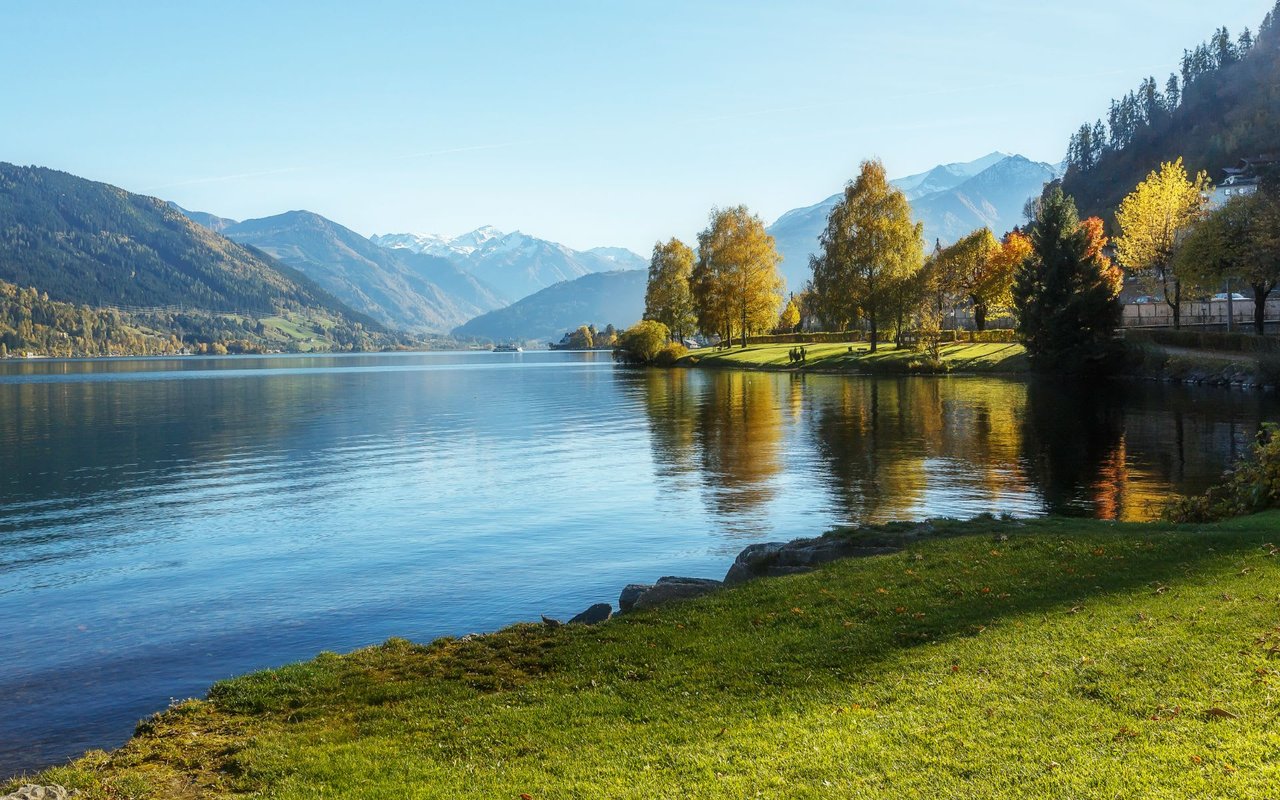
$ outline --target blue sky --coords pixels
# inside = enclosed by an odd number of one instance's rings
[[[1255,28],[1273,0],[1075,0],[1069,3],[980,0],[858,0],[797,2],[322,2],[78,2],[6,0],[0,13],[7,35],[0,57],[4,94],[0,160],[54,167],[226,216],[246,219],[306,207],[365,234],[410,231],[455,234],[489,223],[578,246],[623,245],[646,254],[656,238],[693,236],[713,205],[745,203],[767,220],[836,192],[866,157],[879,156],[895,176],[1000,150],[1057,162],[1072,131],[1150,73],[1164,80],[1183,52],[1221,26]]]

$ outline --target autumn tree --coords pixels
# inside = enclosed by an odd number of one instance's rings
[[[1173,312],[1174,328],[1180,327],[1182,285],[1173,268],[1173,260],[1179,237],[1202,215],[1211,187],[1207,174],[1201,171],[1194,180],[1189,179],[1181,158],[1163,163],[1159,171],[1153,171],[1121,204],[1115,217],[1122,233],[1116,241],[1117,257],[1124,268],[1139,276],[1150,293],[1160,293]]]
[[[939,273],[939,280],[945,292],[964,298],[970,305],[973,311],[975,325],[979,331],[985,330],[987,315],[990,308],[1008,294],[1008,282],[1003,285],[990,274],[1000,245],[990,230],[984,227],[962,238],[954,244],[942,250],[936,257]],[[1006,278],[1011,281],[1011,272]]]
[[[1194,225],[1179,248],[1175,260],[1175,270],[1182,279],[1206,289],[1214,290],[1229,278],[1245,282],[1253,293],[1255,334],[1263,335],[1267,299],[1280,282],[1280,203],[1261,193],[1233,198],[1224,206]]]
[[[693,329],[697,322],[691,285],[694,257],[692,249],[673,236],[667,243],[656,242],[652,254],[646,291],[644,319],[655,320],[665,325],[675,339],[682,341]]]
[[[777,321],[784,282],[777,269],[782,257],[777,253],[773,237],[767,234],[762,220],[741,206],[712,210],[707,228],[698,235],[698,258],[694,268],[691,282],[699,327],[705,333],[718,333],[725,342],[731,340],[735,332],[741,334],[743,348],[747,345],[746,337],[752,332],[769,330]]]
[[[778,326],[778,330],[785,333],[789,332],[793,332],[799,327],[801,319],[800,305],[793,293],[789,298],[779,317]]]
[[[1123,276],[1103,253],[1107,240],[1102,234],[1102,222],[1094,217],[1080,222],[1074,201],[1057,186],[1046,195],[1030,227],[1031,253],[1016,270],[1012,294],[1020,333],[1034,369],[1072,373],[1098,372],[1112,365],[1117,350],[1114,335],[1122,317],[1118,296]]]
[[[863,162],[859,176],[846,186],[843,197],[830,212],[827,225],[820,238],[820,252],[811,258],[814,291],[823,296],[821,305],[844,327],[860,316],[866,320],[870,329],[871,350],[876,351],[879,327],[900,317],[906,294],[902,287],[920,271],[923,262],[922,225],[912,221],[911,209],[903,193],[889,184],[883,164],[878,159]]]
[[[584,325],[579,327],[569,335],[568,342],[569,349],[580,350],[586,350],[594,348],[594,334],[590,327]]]

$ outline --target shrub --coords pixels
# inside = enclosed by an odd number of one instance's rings
[[[630,363],[652,364],[668,345],[670,334],[666,325],[652,320],[643,320],[620,334],[618,347],[615,351],[615,357]]]
[[[1224,474],[1222,481],[1208,489],[1203,495],[1178,499],[1170,503],[1164,510],[1165,519],[1175,522],[1207,522],[1255,513],[1280,506],[1280,425],[1266,422],[1258,433],[1251,457],[1241,460],[1234,469]]]
[[[688,351],[686,347],[678,343],[668,343],[658,352],[653,361],[654,365],[666,367],[673,366],[677,361],[685,356]]]

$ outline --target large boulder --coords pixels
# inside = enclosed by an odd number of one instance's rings
[[[689,599],[711,593],[722,588],[724,584],[719,580],[668,576],[660,578],[653,586],[636,598],[632,607],[636,609],[651,608],[675,601]]]
[[[638,598],[654,586],[651,584],[627,584],[623,589],[618,599],[619,613],[624,613],[631,610]]]
[[[857,541],[839,536],[827,536],[810,539],[802,539],[784,543],[772,542],[748,546],[737,557],[727,573],[724,581],[725,585],[737,585],[760,577],[774,577],[811,571],[822,564],[847,558],[872,556],[896,552],[901,548],[878,542]]]
[[[591,606],[581,613],[569,620],[570,625],[578,624],[589,625],[593,625],[606,621],[612,617],[612,606],[607,603],[599,603]]]

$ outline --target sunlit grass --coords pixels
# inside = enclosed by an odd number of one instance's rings
[[[759,582],[692,602],[628,616],[595,628],[520,626],[475,641],[399,642],[230,680],[215,687],[208,701],[185,703],[151,721],[130,745],[40,776],[85,790],[84,797],[198,797],[250,792],[273,798],[414,798],[937,797],[1265,797],[1280,783],[1280,660],[1280,559],[1271,543],[1280,539],[1280,513],[1211,526],[1174,528],[1056,519],[1020,523],[986,520],[941,527],[940,537],[909,543],[901,554],[833,564],[814,574]]]
[[[874,354],[867,343],[805,344],[807,358],[801,368],[816,371],[849,371],[896,372],[931,371],[925,366],[926,356],[922,351],[908,347],[899,348],[891,344],[882,344]],[[1008,343],[954,343],[942,345],[939,359],[946,371],[963,372],[1023,372],[1028,368],[1023,345]],[[797,345],[783,344],[768,344],[722,350],[708,348],[692,351],[688,362],[710,366],[785,369],[802,366],[790,362],[789,353]]]

